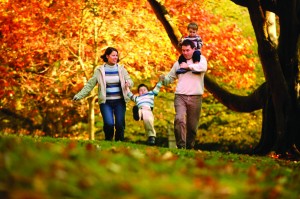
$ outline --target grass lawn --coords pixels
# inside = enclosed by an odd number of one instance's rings
[[[154,147],[126,142],[88,141],[57,138],[18,136],[0,134],[0,198],[83,198],[171,198],[276,198],[300,198],[300,163],[295,161],[284,161],[266,156],[261,157],[213,151],[187,150],[172,149],[159,147]]]

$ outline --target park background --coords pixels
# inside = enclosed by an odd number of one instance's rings
[[[60,0],[0,0],[0,69],[1,73],[0,88],[0,198],[29,198],[33,199],[58,198],[192,198],[300,198],[299,161],[288,157],[281,158],[273,151],[263,156],[249,155],[261,136],[262,114],[260,110],[249,113],[238,113],[230,110],[221,104],[206,90],[198,134],[197,135],[197,150],[184,150],[168,147],[168,139],[173,130],[174,107],[173,109],[174,86],[164,87],[156,99],[154,111],[158,142],[158,147],[150,147],[145,144],[146,137],[142,123],[133,120],[131,110],[133,102],[127,105],[125,142],[109,142],[103,140],[102,120],[96,100],[96,90],[87,98],[76,103],[71,100],[93,73],[94,68],[100,64],[99,56],[107,46],[115,46],[120,52],[120,64],[124,64],[134,80],[135,86],[144,81],[151,87],[155,85],[159,75],[167,72],[180,55],[165,30],[148,3],[158,1],[132,0],[125,1],[109,0]],[[241,95],[248,95],[265,81],[257,53],[257,46],[247,9],[236,5],[228,0],[167,0],[161,1],[167,9],[163,11],[177,35],[186,35],[186,24],[195,20],[199,25],[199,32],[204,42],[203,53],[208,60],[208,74],[220,85],[233,93]]]
[[[71,101],[72,97],[81,89],[86,81],[92,76],[94,68],[101,63],[99,56],[107,46],[114,46],[120,51],[120,63],[126,67],[135,83],[135,89],[140,82],[146,82],[150,88],[154,86],[160,74],[165,74],[169,71],[179,54],[170,41],[162,25],[156,18],[149,4],[145,1],[86,1],[86,3],[78,1],[33,1],[29,3],[18,1],[9,1],[9,6],[5,5],[7,1],[2,1],[2,28],[1,68],[3,76],[1,83],[1,131],[8,134],[41,135],[56,137],[68,137],[78,139],[103,139],[102,120],[94,92],[87,98],[77,103]],[[208,60],[208,74],[213,75],[218,83],[235,94],[246,95],[250,93],[264,81],[259,60],[257,59],[255,38],[247,10],[229,1],[169,1],[164,2],[172,19],[174,25],[178,26],[182,36],[187,34],[186,25],[193,20],[199,24],[199,34],[204,40],[203,54]],[[197,141],[198,148],[206,149],[231,150],[238,151],[249,150],[258,143],[261,130],[261,111],[249,113],[235,113],[219,103],[206,91],[204,99]],[[159,146],[168,146],[168,134],[173,132],[174,109],[173,104],[174,92],[174,85],[170,87],[164,87],[156,98],[154,112]],[[133,120],[131,110],[134,102],[130,102],[127,107],[125,136],[127,141],[141,143],[146,139],[142,123]],[[95,116],[92,127],[88,125],[91,114]],[[91,135],[90,130],[96,133]]]

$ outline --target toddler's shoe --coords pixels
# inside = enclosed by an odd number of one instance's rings
[[[153,146],[155,145],[155,137],[153,136],[149,136],[147,142],[148,145]]]
[[[139,109],[137,105],[134,105],[132,110],[133,114],[133,116],[134,120],[139,121],[140,120],[139,115]]]
[[[187,72],[189,70],[182,68],[181,68],[177,70],[176,73],[177,74],[183,74]]]

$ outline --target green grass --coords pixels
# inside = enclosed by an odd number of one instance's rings
[[[273,198],[300,198],[300,178],[299,174],[300,166],[299,162],[284,161],[267,157],[260,157],[212,151],[204,151],[184,150],[153,147],[125,142],[90,141],[63,139],[59,138],[15,136],[0,134],[0,198],[7,198],[167,198]]]

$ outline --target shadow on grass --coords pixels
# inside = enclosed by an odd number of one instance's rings
[[[235,143],[201,143],[198,141],[196,141],[194,150],[211,151],[227,152],[241,154],[252,154],[253,148],[253,146],[241,145],[243,146],[238,145]],[[156,146],[158,147],[169,148],[168,138],[164,137],[159,137],[159,135],[156,139]],[[147,145],[147,141],[146,140],[142,140],[132,141],[127,140],[127,142],[135,143],[136,144]]]

